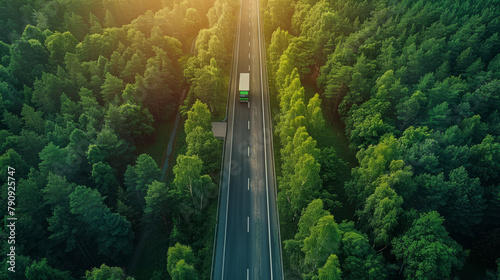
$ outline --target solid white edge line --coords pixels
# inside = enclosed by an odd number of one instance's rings
[[[247,269],[247,280],[249,280],[249,269]]]
[[[233,104],[232,123],[232,130],[229,160],[228,184],[227,199],[226,209],[225,228],[224,236],[223,257],[222,263],[221,280],[225,279],[224,278],[225,255],[226,250],[227,236],[227,232],[228,210],[229,202],[230,180],[231,168],[232,148],[233,144],[234,126],[234,120],[235,104]],[[240,1],[240,13],[238,21],[238,33],[237,37],[236,60],[236,66],[234,72],[235,70],[237,74],[238,68],[238,62],[239,44],[241,32],[240,31],[241,24],[240,24],[242,12],[242,1]]]
[[[263,135],[264,141],[265,166],[266,188],[267,205],[268,227],[269,248],[270,266],[271,280],[273,280],[272,254],[271,245],[270,221],[269,208],[269,200],[268,177],[267,154],[266,133],[265,119],[264,110],[264,104],[263,83],[263,79],[262,56],[262,46],[261,39],[260,18],[259,1],[257,0],[258,31],[259,45],[260,66],[261,72],[260,71],[261,77],[261,98],[262,102],[261,104],[262,108],[263,124],[264,131]]]

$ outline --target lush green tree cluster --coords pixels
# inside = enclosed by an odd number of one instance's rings
[[[309,101],[307,107],[305,104],[304,89],[301,84],[296,67],[290,74],[279,70],[289,69],[285,53],[283,54],[276,78],[277,83],[280,87],[277,98],[279,102],[280,113],[277,117],[277,123],[275,133],[279,136],[281,147],[280,151],[282,164],[281,169],[281,175],[278,179],[279,184],[278,203],[282,224],[288,226],[283,235],[288,236],[293,236],[294,228],[298,221],[302,211],[314,198],[318,198],[321,194],[322,182],[320,175],[320,165],[317,161],[320,151],[316,146],[316,141],[309,135],[308,131],[312,131],[318,126],[325,126],[320,105],[321,101],[317,95]],[[283,80],[283,85],[277,82]]]
[[[126,276],[122,268],[118,267],[110,267],[105,264],[103,264],[98,268],[94,268],[90,271],[86,271],[85,275],[82,279],[89,280],[106,280],[110,279],[123,280],[135,280],[133,279],[135,278]]]
[[[319,280],[326,279],[383,279],[387,277],[387,265],[383,257],[372,248],[366,235],[355,229],[353,223],[345,221],[338,225],[331,214],[325,210],[321,199],[314,199],[302,212],[298,225],[298,231],[293,239],[284,240],[284,259],[290,263],[290,268],[293,274],[304,279],[315,279]]]
[[[265,33],[269,46],[267,58],[271,92],[280,108],[276,128],[282,147],[282,181],[291,180],[298,172],[289,168],[307,166],[295,157],[286,154],[286,145],[294,140],[302,125],[313,139],[319,139],[318,118],[298,100],[305,96],[299,82],[315,80],[321,93],[318,107],[329,113],[332,121],[340,120],[344,123],[351,150],[357,152],[358,165],[351,170],[352,179],[345,184],[345,193],[356,208],[356,231],[363,234],[368,245],[382,252],[388,264],[379,268],[372,276],[353,273],[352,279],[381,279],[403,275],[408,279],[449,279],[459,275],[466,259],[463,248],[471,250],[467,261],[485,269],[495,269],[499,253],[498,231],[500,227],[499,205],[500,135],[498,121],[499,50],[500,46],[497,17],[500,10],[494,1],[465,2],[461,1],[361,1],[299,0],[293,1],[267,0],[262,3]],[[294,224],[290,205],[299,202],[309,203],[313,193],[321,193],[325,188],[307,181],[302,192],[296,192],[297,197],[281,190],[278,199],[284,235]],[[343,267],[356,267],[356,261],[338,253],[343,278],[350,274]],[[284,243],[298,256],[297,243]],[[298,257],[290,260],[291,268],[300,268]],[[302,138],[299,143],[308,144],[307,138]],[[283,109],[292,113],[286,118]],[[301,210],[293,214],[298,219]],[[300,150],[299,145],[289,151]],[[317,163],[328,163],[324,158]]]
[[[215,193],[216,187],[211,177],[206,173],[216,171],[220,166],[221,153],[222,148],[221,144],[214,136],[211,129],[211,121],[212,117],[207,105],[197,100],[188,113],[188,117],[185,123],[184,129],[186,134],[186,143],[187,147],[186,154],[178,156],[173,171],[175,177],[169,193],[174,205],[176,215],[183,215],[184,220],[189,223],[190,216],[194,214],[199,215],[204,208],[208,205],[209,199],[213,197]]]
[[[33,261],[30,257],[20,256],[16,256],[16,268],[14,272],[7,270],[8,266],[4,266],[1,272],[0,271],[0,276],[4,279],[24,280],[25,279],[29,280],[42,279],[67,280],[74,280],[69,271],[62,271],[54,268],[47,263],[47,259],[43,258],[39,261]]]
[[[172,6],[173,4],[166,1],[154,0],[146,3],[136,0],[127,0],[123,2],[113,1],[76,0],[69,5],[65,2],[55,1],[39,1],[35,2],[27,1],[17,1],[14,3],[7,1],[0,2],[1,10],[1,20],[0,25],[5,26],[0,33],[0,40],[4,42],[11,43],[20,38],[26,24],[30,24],[38,27],[42,29],[48,29],[56,31],[69,31],[80,40],[88,33],[97,33],[104,28],[118,27],[127,24],[149,10],[155,12],[162,8],[165,5]],[[196,5],[200,6],[198,2]]]
[[[210,278],[211,249],[212,231],[206,231],[207,227],[213,227],[215,221],[206,218],[208,211],[213,211],[213,198],[217,196],[217,186],[214,180],[218,179],[217,173],[220,168],[222,148],[221,142],[215,138],[212,132],[212,115],[206,105],[197,99],[187,114],[187,118],[184,124],[185,143],[177,157],[173,170],[174,177],[170,184],[166,193],[158,194],[155,199],[159,202],[168,198],[168,208],[173,220],[173,228],[170,238],[171,242],[176,243],[188,244],[192,247],[183,246],[179,244],[169,249],[168,266],[168,272],[173,279],[198,279],[198,275],[202,279]],[[189,257],[178,256],[181,249],[189,252]],[[148,194],[146,201],[154,199]]]
[[[191,85],[188,97],[185,101],[183,109],[185,113],[197,99],[208,105],[212,114],[218,117],[223,116],[226,103],[230,68],[235,30],[235,26],[238,3],[230,0],[216,0],[212,8],[208,11],[207,16],[209,23],[209,28],[200,30],[194,42],[194,51],[195,55],[189,58],[184,67],[184,76],[189,81]]]
[[[6,171],[8,166],[15,167],[17,184],[16,216],[17,220],[16,268],[17,272],[13,279],[72,279],[84,275],[85,279],[129,279],[120,267],[132,253],[134,237],[140,228],[150,226],[161,220],[170,231],[171,212],[167,184],[160,182],[161,171],[151,156],[134,152],[136,147],[144,147],[146,140],[150,140],[154,122],[160,122],[172,117],[178,104],[182,85],[181,56],[191,50],[182,47],[189,44],[200,28],[207,25],[214,15],[205,16],[214,2],[197,0],[167,1],[105,0],[45,1],[0,1],[0,168]],[[190,137],[189,155],[204,154],[203,149],[208,148],[216,154],[220,145],[215,139],[197,127]],[[0,200],[7,205],[7,184],[2,184]],[[208,157],[204,172],[212,172],[217,162],[209,162]],[[197,204],[199,208],[206,205],[209,194]],[[1,172],[2,182],[7,182],[7,172]],[[0,278],[11,279],[4,269]],[[1,228],[0,235],[6,237],[7,229]],[[7,208],[0,211],[5,220]],[[3,243],[1,249],[6,252],[8,244]]]
[[[339,246],[341,233],[332,215],[323,209],[323,203],[321,199],[315,199],[304,210],[298,224],[299,230],[293,239],[284,241],[284,253],[295,273],[305,279],[341,279],[341,272],[337,256],[339,252]],[[334,278],[325,278],[327,276]]]

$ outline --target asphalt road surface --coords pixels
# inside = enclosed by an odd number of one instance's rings
[[[219,213],[212,272],[212,280],[243,280],[247,279],[258,280],[282,280],[283,276],[278,219],[276,205],[276,193],[272,139],[265,58],[264,38],[261,30],[262,24],[259,14],[258,0],[241,0],[241,8],[238,17],[238,23],[230,82],[230,92],[227,121],[227,131],[224,150],[222,184],[219,200]],[[238,92],[239,73],[250,73],[250,82],[249,103],[240,103]]]

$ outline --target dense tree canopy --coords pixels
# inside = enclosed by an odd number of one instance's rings
[[[155,141],[156,129],[172,119],[181,103],[182,91],[191,80],[184,79],[182,71],[188,67],[189,56],[198,59],[197,53],[203,53],[203,65],[196,65],[200,86],[214,85],[212,96],[198,95],[212,108],[215,100],[223,100],[232,43],[234,8],[225,1],[173,0],[144,2],[139,0],[111,1],[78,0],[74,1],[0,1],[0,167],[6,171],[8,166],[16,168],[14,176],[19,186],[16,209],[18,242],[15,279],[103,279],[134,279],[123,272],[142,231],[156,231],[157,224],[164,225],[165,237],[170,239],[176,204],[169,194],[173,186],[172,180],[160,183],[162,175],[156,155],[146,153]],[[220,165],[221,143],[210,134],[210,111],[207,125],[196,124],[194,133],[188,137],[187,157],[199,155],[203,162],[203,172],[194,187],[190,207],[200,212],[214,196],[216,187],[208,173],[213,173]],[[192,271],[197,275],[205,256],[177,266],[177,275],[183,279]],[[190,48],[192,42],[202,28],[208,28],[212,38],[195,50]],[[1,199],[7,204],[8,184],[3,184]],[[7,173],[1,172],[0,177],[7,183]],[[12,279],[2,271],[0,278]],[[7,251],[6,243],[1,245],[2,251]],[[1,214],[6,215],[6,207]]]
[[[476,271],[495,270],[495,260],[499,258],[497,236],[499,228],[497,211],[498,175],[498,90],[499,66],[498,4],[488,0],[471,3],[447,1],[352,1],[298,0],[290,2],[268,0],[262,2],[265,35],[268,46],[267,56],[271,101],[274,106],[275,134],[280,151],[277,169],[279,190],[278,202],[284,250],[291,255],[285,259],[285,270],[302,279],[308,279],[298,268],[304,257],[297,235],[304,235],[299,221],[310,215],[306,206],[316,198],[321,198],[326,205],[336,205],[330,202],[333,194],[342,199],[342,205],[348,209],[351,202],[355,211],[354,222],[343,232],[337,266],[333,255],[330,263],[331,275],[338,275],[334,267],[340,268],[342,279],[395,279],[403,276],[407,279],[451,279],[456,276],[482,277],[462,268],[465,262],[474,263]],[[335,173],[344,168],[331,148],[344,149],[338,139],[322,144],[330,132],[330,123],[336,129],[344,127],[350,150],[356,154],[357,162],[350,162],[351,176],[343,179]],[[310,180],[317,171],[302,158],[310,154],[319,165],[320,180]],[[308,169],[309,180],[302,178],[302,189],[294,187],[295,179]],[[431,222],[435,231],[423,236],[418,227],[428,227]],[[350,250],[350,241],[364,249]],[[322,155],[313,153],[316,144]],[[344,185],[345,190],[337,189],[334,184]],[[463,250],[475,252],[465,257]],[[336,208],[329,206],[329,210],[335,214]],[[379,256],[370,246],[381,252]],[[428,244],[416,241],[425,239]]]

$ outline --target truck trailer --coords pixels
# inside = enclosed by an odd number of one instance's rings
[[[239,87],[240,101],[241,102],[249,102],[249,73],[240,73]]]

